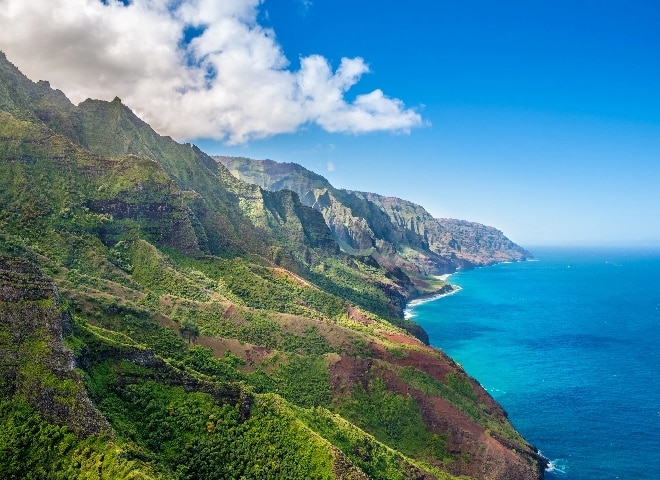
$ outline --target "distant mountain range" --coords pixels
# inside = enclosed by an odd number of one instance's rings
[[[396,199],[335,189],[322,178],[297,166],[242,160],[227,161],[228,168],[193,145],[178,143],[155,132],[120,101],[87,100],[76,106],[45,81],[33,83],[0,54],[0,478],[285,479],[462,479],[533,480],[542,478],[545,460],[511,425],[499,404],[453,360],[425,343],[424,330],[402,316],[408,299],[452,288],[435,276],[461,268],[529,256],[494,229],[464,222],[432,219],[421,207]],[[247,182],[229,171],[263,172]]]
[[[434,218],[421,206],[405,200],[376,194],[335,188],[323,177],[294,163],[278,163],[271,160],[255,160],[239,157],[216,156],[214,158],[228,168],[231,173],[240,179],[271,191],[292,190],[298,194],[303,204],[314,208],[322,213],[336,240],[343,250],[355,255],[371,255],[386,267],[397,266],[416,276],[425,276],[452,273],[458,269],[489,265],[505,261],[523,261],[532,257],[530,253],[510,240],[500,231],[494,228],[463,220]]]

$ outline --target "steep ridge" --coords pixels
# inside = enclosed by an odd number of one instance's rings
[[[0,350],[2,354],[0,361],[0,390],[4,396],[20,396],[47,419],[57,424],[65,425],[79,435],[88,436],[109,429],[109,424],[92,404],[81,386],[81,378],[73,369],[73,354],[64,346],[64,337],[72,328],[70,315],[58,307],[58,292],[53,282],[31,263],[22,258],[0,257]]]
[[[454,271],[456,267],[452,264],[451,259],[445,258],[430,250],[424,237],[391,221],[387,214],[373,202],[347,191],[335,188],[323,177],[292,163],[279,163],[269,160],[258,161],[240,157],[214,157],[239,178],[268,190],[292,190],[299,195],[303,203],[321,212],[333,235],[344,251],[356,255],[369,255],[386,268],[395,276],[403,274],[411,279],[413,286],[405,292],[407,298],[448,290],[450,286],[434,277]]]
[[[10,273],[0,277],[0,292],[9,292],[2,306],[0,345],[5,353],[0,382],[10,387],[0,399],[0,477],[20,478],[27,469],[47,478],[86,478],[92,470],[113,478],[299,478],[450,479],[454,478],[531,480],[543,477],[544,460],[515,430],[494,400],[453,361],[396,326],[396,312],[406,301],[406,274],[394,268],[385,269],[371,256],[342,254],[319,211],[304,205],[292,191],[269,192],[238,180],[197,148],[160,137],[117,100],[110,102],[87,101],[75,108],[43,82],[33,84],[2,57],[0,66],[0,255]],[[13,330],[33,311],[29,331],[35,345],[28,358],[14,352]],[[82,418],[96,418],[98,427],[77,429],[67,413],[89,408]],[[44,348],[62,336],[67,348]],[[56,99],[40,110],[35,105],[50,97]],[[15,372],[25,372],[30,382],[18,381]],[[48,334],[58,321],[63,334]],[[63,364],[46,359],[53,351]],[[23,285],[35,284],[34,295]]]
[[[452,272],[456,269],[487,265],[504,261],[521,261],[531,257],[530,253],[514,243],[498,230],[477,223],[451,219],[435,219],[423,207],[408,201],[367,192],[349,191],[335,188],[323,177],[293,163],[278,163],[271,160],[254,160],[241,157],[214,157],[239,178],[270,190],[290,189],[296,192],[304,203],[322,212],[338,243],[348,252],[373,254],[381,264],[389,266],[396,265],[413,275],[426,276]]]
[[[218,255],[254,253],[310,279],[315,279],[323,259],[332,258],[334,262],[349,266],[362,259],[341,253],[322,217],[317,211],[302,205],[297,196],[281,192],[270,192],[237,179],[210,157],[193,145],[176,143],[170,137],[161,137],[117,99],[111,102],[88,100],[75,107],[59,92],[49,91],[48,82],[32,83],[5,59],[0,63],[2,102],[19,115],[11,121],[23,118],[49,126],[39,134],[46,138],[55,133],[61,135],[60,143],[71,142],[66,148],[73,151],[82,147],[87,151],[80,155],[90,157],[90,152],[97,156],[96,165],[81,173],[84,181],[105,173],[117,158],[122,158],[120,170],[135,175],[117,191],[106,192],[103,199],[95,199],[84,206],[97,214],[107,214],[117,218],[143,210],[160,214],[172,211],[170,222],[177,236],[158,231],[163,219],[154,218],[150,240],[165,239],[169,246],[182,242],[173,239],[193,228],[194,235],[186,235],[185,244],[194,250]],[[400,274],[374,280],[362,274],[361,278],[390,299],[388,310],[378,312],[398,321],[402,319],[406,293],[413,288],[409,278]],[[161,197],[171,190],[176,199],[169,205],[154,203],[153,198],[145,199],[151,205],[140,210],[134,206],[143,202],[145,185],[133,163],[146,165],[169,183],[150,192],[151,197]],[[362,295],[337,275],[323,280],[351,300],[369,309],[372,302],[365,302]],[[138,197],[132,204],[107,198],[115,194]],[[96,197],[106,186],[101,185],[93,193],[88,187],[86,195]],[[51,163],[52,174],[60,175],[64,173]],[[106,239],[112,243],[122,236],[113,234]],[[35,175],[31,174],[19,176],[29,182]],[[67,154],[59,152],[57,157],[66,162]],[[33,148],[41,149],[45,142],[39,141]],[[175,224],[179,219],[187,225],[183,228]],[[38,155],[49,157],[52,153],[41,151]],[[22,152],[26,158],[35,156],[30,152]],[[41,193],[37,196],[47,202],[47,197]],[[17,175],[9,174],[7,181]],[[42,99],[56,99],[46,102]]]
[[[434,218],[422,207],[411,202],[394,197],[387,197],[373,193],[359,192],[351,192],[358,196],[372,202],[388,215],[392,222],[402,228],[408,229],[423,237],[432,251],[446,258],[451,258],[453,264],[460,268],[467,268],[475,266],[484,266],[506,261],[523,261],[532,257],[530,253],[510,240],[500,231],[492,227],[469,221],[445,218],[441,219]]]

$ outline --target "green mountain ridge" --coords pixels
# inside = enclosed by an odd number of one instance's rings
[[[524,261],[532,258],[532,254],[509,239],[499,229],[474,222],[449,218],[434,218],[423,207],[408,201],[393,197],[387,197],[373,193],[361,192],[351,192],[356,195],[375,204],[385,212],[394,224],[401,228],[410,230],[423,238],[431,251],[446,258],[451,259],[452,264],[457,268],[471,268],[477,266],[486,266],[505,261]]]
[[[194,478],[452,479],[542,479],[545,460],[514,430],[500,406],[451,359],[414,337],[423,333],[400,314],[407,299],[423,291],[401,267],[379,263],[378,256],[341,251],[321,212],[308,206],[291,190],[272,192],[242,181],[196,147],[158,135],[117,99],[109,103],[90,99],[75,106],[45,82],[33,83],[0,56],[0,381],[0,478]],[[427,292],[444,286],[439,283],[425,287]]]
[[[278,163],[271,160],[254,160],[241,157],[215,156],[216,160],[228,168],[232,174],[245,181],[273,191],[288,189],[297,192],[303,203],[320,211],[323,215],[335,238],[345,251],[355,254],[370,254],[386,267],[400,267],[413,278],[420,277],[420,283],[428,276],[454,272],[459,269],[490,265],[501,261],[522,261],[531,258],[531,254],[511,241],[500,230],[473,222],[451,219],[435,219],[422,206],[394,197],[387,197],[372,193],[352,191],[335,188],[323,177],[294,163]]]

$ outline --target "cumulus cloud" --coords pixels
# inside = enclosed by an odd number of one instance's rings
[[[29,78],[49,80],[53,86],[62,90],[76,103],[88,98],[112,99],[117,96],[158,131],[179,139],[205,137],[236,143],[295,131],[307,124],[316,124],[330,132],[360,133],[376,131],[406,132],[422,123],[421,116],[398,99],[388,97],[380,90],[358,96],[350,103],[344,95],[370,69],[362,58],[344,58],[335,70],[323,56],[313,55],[300,59],[300,69],[294,70],[277,42],[275,32],[258,24],[257,16],[261,0],[37,0],[0,0],[0,48]]]

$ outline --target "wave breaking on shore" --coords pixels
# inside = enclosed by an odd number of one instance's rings
[[[420,298],[410,301],[407,305],[404,311],[404,318],[409,319],[413,318],[415,315],[413,311],[414,307],[429,302],[435,301],[442,298],[456,293],[461,290],[461,287],[456,285],[452,285],[452,290],[448,292],[445,292],[434,295],[428,297]],[[436,277],[444,281],[446,281],[452,274],[446,274]]]

